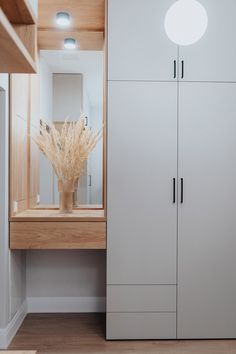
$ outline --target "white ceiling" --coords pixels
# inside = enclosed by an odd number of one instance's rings
[[[103,52],[99,51],[81,51],[45,50],[41,50],[40,54],[48,64],[50,68],[53,73],[79,73],[83,74],[83,78],[85,83],[85,88],[87,92],[91,105],[93,106],[102,104],[103,96]]]

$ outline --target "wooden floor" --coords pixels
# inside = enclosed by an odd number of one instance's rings
[[[236,340],[216,340],[174,341],[105,341],[105,316],[101,314],[29,314],[26,318],[10,346],[8,350],[36,350],[40,353],[66,353],[70,354],[81,353],[110,353],[115,354],[119,353],[126,354],[134,353],[145,354],[151,353],[162,354],[236,354]]]

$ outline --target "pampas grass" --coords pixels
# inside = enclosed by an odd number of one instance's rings
[[[86,120],[84,115],[82,115],[77,122],[68,122],[68,118],[64,123],[60,132],[55,128],[54,124],[41,120],[40,129],[40,133],[33,138],[39,148],[45,156],[51,163],[60,183],[66,186],[69,183],[75,183],[80,177],[83,171],[85,161],[86,161],[90,153],[94,148],[102,136],[102,130],[94,134],[85,124]]]

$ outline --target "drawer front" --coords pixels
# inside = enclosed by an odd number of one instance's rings
[[[175,313],[107,313],[107,339],[176,339],[176,317]]]
[[[110,312],[176,312],[176,285],[108,285],[107,290],[107,311]]]
[[[106,222],[10,222],[10,248],[13,249],[106,249]]]

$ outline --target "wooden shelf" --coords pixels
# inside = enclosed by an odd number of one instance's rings
[[[60,214],[58,210],[54,209],[29,209],[10,217],[10,221],[16,221],[20,222],[27,221],[51,221],[62,222],[69,221],[73,222],[77,221],[81,222],[85,221],[92,222],[99,222],[106,221],[104,210],[100,209],[79,209],[75,210],[70,214]]]
[[[30,4],[29,4],[28,0],[0,0],[0,6],[7,17],[12,24],[35,24],[36,22],[36,18]]]
[[[1,50],[0,61],[0,73],[36,73],[36,65],[34,60],[32,56],[26,48],[22,40],[23,35],[22,26],[17,26],[16,31],[8,20],[1,8],[0,9],[0,46]],[[29,47],[32,47],[32,43],[31,32],[35,28],[28,28],[26,32],[24,30],[25,35],[25,39],[28,43]],[[17,31],[20,31],[18,36]]]

